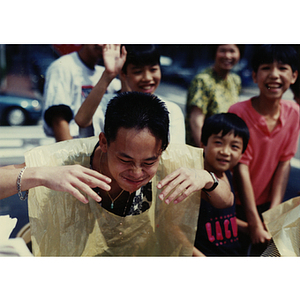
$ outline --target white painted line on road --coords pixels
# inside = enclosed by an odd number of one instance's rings
[[[21,139],[6,139],[4,140],[0,140],[0,146],[1,148],[8,147],[22,147],[23,145],[23,140]]]
[[[6,149],[0,149],[0,158],[10,158],[24,156],[24,153],[29,149],[23,149],[25,148],[19,149],[10,148]]]
[[[32,133],[20,132],[22,133],[11,133],[7,132],[9,133],[1,133],[0,135],[0,139],[31,139],[35,139],[48,138],[44,135],[42,134],[34,134],[34,137]]]
[[[43,146],[44,145],[48,145],[53,144],[55,143],[55,139],[53,138],[43,138],[45,139],[41,139],[39,142],[39,145]]]
[[[300,160],[295,158],[292,158],[291,161],[291,165],[292,167],[300,169]]]

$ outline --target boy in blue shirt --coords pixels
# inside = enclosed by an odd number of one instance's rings
[[[236,115],[231,113],[220,113],[212,116],[205,120],[202,130],[201,141],[201,145],[204,150],[204,169],[213,173],[220,179],[224,180],[230,186],[233,192],[231,170],[236,166],[245,150],[247,146],[249,138],[249,132],[246,123]],[[247,223],[243,221],[236,219],[235,202],[231,207],[224,209],[219,209],[214,207],[207,201],[202,201],[201,204],[195,243],[194,256],[235,256],[240,255],[240,247],[238,239],[238,229],[247,233]],[[202,194],[202,199],[206,196]]]

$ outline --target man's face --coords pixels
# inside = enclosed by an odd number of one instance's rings
[[[121,188],[131,193],[148,183],[156,173],[159,164],[159,160],[162,152],[161,148],[162,142],[152,135],[148,129],[141,130],[120,128],[117,134],[116,140],[107,145],[105,137],[103,133],[100,134],[100,144],[101,150],[107,154],[108,167],[110,174],[106,174],[117,182],[120,187]]]
[[[138,66],[132,64],[128,64],[127,68],[127,72],[126,74],[122,72],[121,76],[126,83],[128,89],[131,91],[153,94],[159,85],[161,78],[161,72],[159,64],[154,65]]]

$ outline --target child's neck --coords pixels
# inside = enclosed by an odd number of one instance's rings
[[[226,172],[220,171],[207,165],[206,161],[204,159],[204,169],[209,172],[213,172],[219,179],[226,180],[225,178],[227,178],[227,177],[225,173]]]
[[[265,118],[269,131],[272,132],[274,128],[275,128],[279,121],[280,113],[280,100],[282,99],[272,100],[274,99],[270,100],[264,98],[260,96],[252,98],[252,105],[255,110],[261,115]]]

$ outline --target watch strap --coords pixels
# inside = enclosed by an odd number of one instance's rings
[[[211,188],[207,189],[203,188],[202,190],[206,192],[210,192],[212,191],[218,186],[219,182],[219,181],[213,172],[208,172],[212,177],[214,181],[214,182]]]

